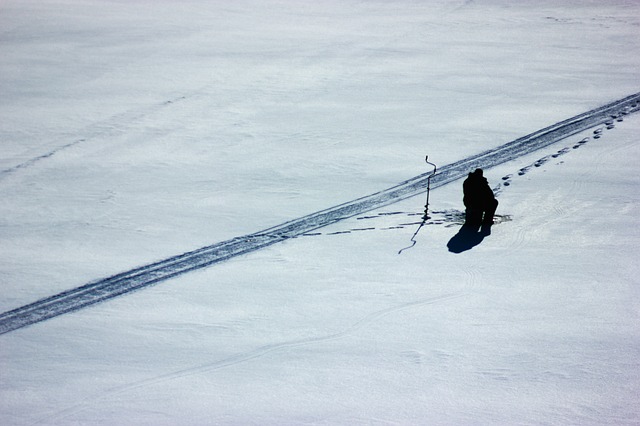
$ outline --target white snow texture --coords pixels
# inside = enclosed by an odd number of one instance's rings
[[[0,313],[113,275],[219,242],[256,232],[379,191],[429,171],[423,157],[442,166],[498,146],[576,115],[640,91],[640,2],[629,0],[457,0],[301,0],[156,0],[3,0],[0,4]],[[0,335],[0,423],[4,425],[272,425],[309,424],[532,425],[537,424],[640,425],[640,172],[640,114],[622,112],[608,122],[484,171],[500,202],[492,232],[457,254],[447,248],[460,229],[463,208],[461,179],[430,192],[431,220],[417,233],[415,246],[398,255],[419,226],[425,193],[107,301]]]

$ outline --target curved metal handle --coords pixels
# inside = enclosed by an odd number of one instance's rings
[[[431,175],[432,177],[436,172],[437,168],[435,164],[428,161],[428,154],[425,158],[426,163],[433,166],[433,171]]]

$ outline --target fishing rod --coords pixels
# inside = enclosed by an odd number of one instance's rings
[[[400,250],[397,254],[401,254],[403,251],[415,246],[417,242],[415,239],[417,235],[421,228],[425,225],[426,221],[430,218],[428,214],[429,203],[430,187],[430,181],[431,177],[435,175],[437,168],[435,164],[428,161],[428,154],[425,158],[426,163],[433,166],[433,170],[427,178],[427,188],[426,201],[425,205],[424,214],[422,218],[422,221],[416,231],[413,235],[411,239],[412,244]]]

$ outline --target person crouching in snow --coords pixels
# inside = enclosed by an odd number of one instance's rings
[[[465,225],[470,226],[492,225],[498,202],[495,198],[494,194],[489,185],[487,179],[483,177],[483,170],[478,168],[473,172],[469,173],[468,177],[463,184],[463,201],[466,208],[466,216]]]

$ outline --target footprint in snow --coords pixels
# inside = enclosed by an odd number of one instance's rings
[[[547,162],[548,162],[549,158],[550,157],[546,156],[536,161],[534,164],[535,167],[539,167],[543,165]]]
[[[556,153],[552,155],[553,158],[557,158],[562,155],[563,155],[570,151],[568,150],[571,148],[566,147],[560,150]]]
[[[518,175],[521,176],[525,175],[531,168],[531,165],[522,168],[518,171]]]
[[[599,128],[595,130],[594,131],[594,139],[598,139],[602,136],[603,128]]]
[[[503,185],[506,186],[510,186],[511,182],[512,174],[508,174],[508,175],[502,177]]]
[[[585,144],[589,141],[589,137],[586,137],[580,141],[575,145],[571,148],[576,149]]]

